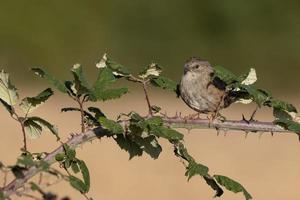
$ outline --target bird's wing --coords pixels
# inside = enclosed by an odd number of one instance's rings
[[[218,77],[214,77],[214,72],[210,73],[210,75],[212,79],[211,84],[215,85],[214,86],[220,90],[224,90],[225,92],[226,88],[226,83],[223,81]]]

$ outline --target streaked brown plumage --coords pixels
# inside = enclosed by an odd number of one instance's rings
[[[214,71],[209,62],[193,57],[186,62],[184,66],[184,74],[182,77],[179,90],[180,90],[180,95],[184,102],[191,108],[196,111],[200,113],[218,113],[219,109],[226,107],[231,103],[228,100],[227,95],[225,89],[225,84],[221,82],[218,83],[212,80],[213,75]]]

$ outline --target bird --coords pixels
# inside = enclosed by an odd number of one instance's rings
[[[232,100],[226,90],[226,84],[222,80],[218,78],[214,78],[214,70],[209,62],[198,57],[192,57],[186,61],[184,65],[184,72],[180,82],[178,90],[180,96],[187,105],[192,109],[198,112],[198,118],[200,113],[207,114],[210,121],[215,119],[219,114],[219,110],[227,107],[231,104]]]

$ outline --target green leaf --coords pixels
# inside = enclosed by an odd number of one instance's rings
[[[175,130],[170,128],[164,127],[152,126],[150,129],[150,133],[155,135],[159,137],[162,137],[169,140],[182,140],[183,138],[183,134],[182,134]]]
[[[76,152],[75,149],[71,148],[70,147],[68,144],[64,144],[63,146],[66,154],[66,156],[69,160],[73,161],[74,160],[76,156]]]
[[[217,183],[211,176],[205,176],[203,177],[206,182],[212,189],[216,191],[216,192],[214,196],[215,197],[219,197],[223,195],[224,191],[222,189]]]
[[[0,99],[1,99],[7,104],[11,106],[15,105],[17,100],[18,100],[18,95],[17,90],[14,85],[13,86],[10,80],[8,72],[7,74],[4,70],[1,70],[0,73]]]
[[[76,97],[77,95],[77,90],[76,90],[74,81],[65,81],[64,84],[67,90],[67,93],[70,95],[68,96]]]
[[[55,160],[59,162],[63,161],[65,158],[65,154],[63,153],[59,153],[55,155]]]
[[[29,154],[27,155],[22,155],[19,159],[18,157],[17,163],[18,165],[22,165],[26,167],[30,167],[34,165],[35,165],[35,163],[31,155]]]
[[[101,117],[105,117],[105,115],[99,108],[93,107],[88,107],[88,111],[95,114],[94,118],[95,117],[97,119],[99,119]]]
[[[149,78],[151,79],[159,76],[162,71],[161,67],[157,64],[156,63],[152,63],[146,67],[144,67],[146,68],[139,73],[139,77],[143,79],[149,79]]]
[[[71,168],[72,170],[75,174],[79,172],[80,170],[78,164],[78,162],[74,162],[74,160],[71,165]]]
[[[125,135],[125,136],[121,134],[117,134],[115,140],[116,141],[120,148],[128,152],[129,154],[129,159],[131,159],[136,156],[141,156],[143,153],[143,151],[139,145],[131,139],[129,135]]]
[[[176,92],[177,88],[177,83],[166,77],[162,76],[159,76],[151,79],[151,84],[154,86],[159,87],[161,88],[170,90]]]
[[[270,102],[270,106],[277,109],[283,110],[289,112],[293,112],[297,113],[297,109],[291,104],[280,100],[272,99]]]
[[[42,190],[36,183],[32,182],[28,183],[31,185],[31,190],[34,191],[42,191]]]
[[[50,98],[49,97],[53,95],[53,90],[52,92],[51,88],[47,88],[47,89],[43,91],[35,97],[28,97],[23,99],[20,105],[20,106],[24,112],[24,113],[28,114],[30,113],[41,105],[46,101]]]
[[[4,194],[1,190],[0,193],[0,200],[5,200]]]
[[[150,126],[161,126],[163,125],[163,121],[161,117],[157,116],[155,116],[150,118],[146,120],[145,119],[145,123],[149,125]]]
[[[97,98],[98,100],[105,101],[114,99],[118,99],[119,98],[125,94],[128,93],[128,88],[118,88],[114,89],[108,89],[104,90],[100,93],[98,93]]]
[[[276,108],[273,109],[273,114],[275,118],[279,119],[283,119],[292,120],[292,116],[288,113],[286,111]]]
[[[242,89],[243,88],[250,94],[251,98],[251,99],[257,103],[257,105],[261,106],[262,105],[271,98],[265,91],[258,89],[257,90],[254,86],[250,85],[242,85]]]
[[[88,83],[83,72],[82,67],[80,64],[75,64],[71,70],[74,77],[75,83],[76,92],[75,93],[79,95],[86,94],[90,92]]]
[[[155,137],[156,136],[150,135],[152,136],[145,137],[145,138],[137,136],[133,137],[133,141],[139,145],[143,151],[150,155],[153,159],[157,159],[159,156],[162,150],[162,149],[157,140]]]
[[[86,188],[85,193],[87,193],[89,191],[90,187],[90,176],[89,171],[87,166],[83,160],[79,160],[78,163],[79,166],[82,174],[83,178]]]
[[[63,84],[52,75],[47,72],[44,70],[40,68],[31,68],[32,71],[38,76],[42,78],[44,78],[48,81],[60,91],[64,93],[67,93],[67,89],[64,84]]]
[[[248,200],[252,199],[252,197],[241,184],[225,176],[218,175],[214,175],[214,177],[218,183],[226,188],[226,189],[235,193],[243,192],[244,195],[246,200]]]
[[[28,170],[27,169],[27,168],[16,165],[15,165],[11,167],[11,170],[14,176],[18,179],[24,178],[25,177],[24,175],[24,171]]]
[[[296,122],[286,118],[279,118],[274,121],[274,123],[282,127],[287,130],[289,130],[298,134],[299,138],[300,136],[300,123]]]
[[[58,135],[58,131],[57,127],[56,127],[47,121],[39,117],[29,117],[28,120],[30,120],[36,123],[43,128],[47,128],[57,139],[58,142],[60,139],[60,137]]]
[[[128,89],[126,88],[108,89],[108,87],[116,81],[116,79],[111,69],[105,68],[101,70],[100,71],[98,77],[91,90],[90,96],[89,96],[91,101],[95,101],[99,100],[104,101],[112,99],[115,99],[120,97],[124,94],[128,92]]]
[[[121,125],[118,123],[112,120],[110,120],[104,117],[100,117],[99,120],[99,122],[101,125],[102,126],[111,132],[111,133],[116,134],[122,134],[124,131]]]
[[[214,69],[214,76],[219,78],[223,81],[228,85],[238,81],[238,77],[230,71],[225,68],[221,66],[215,66]]]
[[[129,75],[130,73],[130,71],[124,66],[112,60],[110,57],[106,56],[106,64],[108,68],[109,68],[113,71],[118,73],[119,74],[124,76],[125,75]]]
[[[71,186],[80,192],[84,194],[85,192],[86,194],[87,188],[87,187],[83,181],[78,178],[74,176],[69,176],[69,181]]]
[[[13,107],[8,104],[3,100],[0,98],[0,101],[2,104],[10,114],[11,115],[13,115]]]
[[[187,168],[186,174],[184,175],[188,176],[188,180],[190,180],[193,176],[198,175],[202,176],[206,176],[208,175],[208,171],[209,171],[208,167],[201,164],[197,163],[193,161],[189,162],[189,164]]]
[[[84,117],[89,120],[94,124],[92,125],[98,126],[99,124],[98,120],[96,119],[98,118],[96,118],[88,112],[86,111],[84,111]],[[82,111],[78,108],[70,107],[65,107],[67,108],[63,108],[62,107],[61,112],[66,112],[75,111],[80,112]]]
[[[37,123],[31,119],[27,119],[24,123],[25,131],[28,136],[33,139],[35,139],[39,137],[40,137],[42,130],[42,126],[41,126]]]
[[[72,160],[71,160],[67,157],[66,157],[63,163],[64,167],[67,169],[71,166]]]
[[[179,143],[179,144],[175,146],[175,150],[174,151],[175,155],[180,157],[189,162],[195,162],[192,156],[190,155],[189,154],[187,150],[182,143]]]

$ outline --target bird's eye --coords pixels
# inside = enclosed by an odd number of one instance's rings
[[[201,66],[198,65],[195,65],[194,68],[197,69]]]

